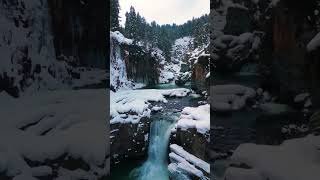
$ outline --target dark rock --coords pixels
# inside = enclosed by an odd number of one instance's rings
[[[203,56],[199,56],[198,61],[194,64],[192,69],[191,84],[191,88],[200,93],[204,92],[202,91],[207,91],[209,87],[209,78],[206,78],[206,76],[210,71],[210,57],[206,55],[201,55]]]
[[[256,134],[256,143],[260,144],[277,145],[281,144],[284,140],[291,138],[296,138],[305,136],[307,134],[304,132],[298,133],[293,135],[289,137],[282,133],[282,127],[286,125],[292,124],[301,125],[306,124],[308,120],[304,118],[304,117],[303,113],[299,112],[287,112],[289,113],[284,113],[273,115],[267,115],[265,114],[258,117],[255,124]]]
[[[135,81],[133,82],[138,82],[147,84],[148,85],[152,85],[157,84],[159,80],[159,76],[160,72],[159,71],[160,67],[159,63],[155,57],[152,57],[151,52],[145,52],[145,50],[141,47],[137,45],[125,45],[124,47],[123,45],[123,50],[129,52],[124,54],[123,58],[124,57],[126,65],[127,75],[129,79]]]
[[[179,74],[179,75],[175,81],[175,84],[178,86],[182,86],[186,84],[186,82],[190,81],[191,75],[191,73],[187,72],[185,73]]]
[[[110,142],[111,162],[111,166],[123,160],[128,159],[134,159],[143,158],[147,155],[148,139],[150,127],[150,119],[143,117],[138,124],[127,123],[118,123],[110,125]]]
[[[189,65],[184,63],[182,63],[181,66],[180,72],[184,73],[190,71],[191,71],[191,69]]]
[[[209,158],[209,153],[207,150],[209,138],[208,134],[199,134],[195,128],[192,129],[184,130],[179,129],[178,128],[176,133],[171,135],[170,140],[170,144],[176,144],[184,148],[184,150],[205,161],[208,162]]]
[[[71,0],[67,1],[61,0],[48,0],[49,7],[52,20],[52,25],[54,36],[54,44],[57,56],[61,55],[72,56],[78,59],[80,65],[87,66],[92,66],[102,68],[108,67],[106,59],[107,55],[107,51],[106,44],[108,36],[108,29],[106,29],[107,15],[105,10],[107,7],[107,1],[98,0],[96,1],[88,1],[84,4],[78,0]]]
[[[234,163],[230,164],[230,167],[233,167],[245,169],[252,169],[252,167],[244,163]]]
[[[225,26],[224,30],[223,30],[225,34],[235,35],[239,35],[246,32],[251,32],[252,30],[252,22],[249,11],[250,10],[237,7],[229,7],[227,11],[226,21],[227,23]]]

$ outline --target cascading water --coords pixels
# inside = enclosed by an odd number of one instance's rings
[[[171,130],[174,124],[174,120],[170,117],[164,116],[166,117],[159,120],[154,120],[151,125],[150,137],[148,153],[148,158],[146,162],[142,166],[138,168],[133,170],[130,175],[131,179],[142,180],[169,180],[169,173],[167,168],[168,164],[167,162],[168,154],[167,149],[168,151],[168,146]]]

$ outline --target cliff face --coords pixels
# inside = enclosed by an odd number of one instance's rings
[[[307,81],[309,77],[306,73],[308,70],[306,68],[308,63],[310,62],[307,56],[307,52],[306,47],[308,43],[312,38],[315,35],[312,23],[312,21],[307,17],[313,14],[313,10],[307,8],[309,3],[306,3],[306,9],[302,8],[298,8],[300,4],[294,4],[294,2],[284,1],[280,1],[277,5],[273,10],[273,21],[272,25],[273,31],[273,54],[274,56],[272,64],[272,71],[275,77],[278,77],[279,82],[282,90],[287,88],[287,91],[298,92],[304,89],[308,86]]]
[[[32,93],[41,90],[49,90],[65,88],[72,88],[78,85],[85,85],[88,70],[92,72],[98,70],[87,67],[98,67],[101,69],[106,69],[107,40],[105,25],[106,11],[107,5],[107,1],[90,1],[90,3],[83,1],[64,1],[44,0],[38,1],[16,0],[4,0],[0,2],[0,52],[1,56],[0,81],[0,92],[5,91],[11,95],[17,97],[24,93]],[[91,77],[87,80],[93,79],[98,77]],[[86,67],[81,70],[79,66]]]
[[[135,82],[151,85],[157,84],[159,81],[159,70],[160,66],[159,63],[155,57],[152,57],[151,52],[146,52],[140,47],[136,45],[132,45],[125,48],[128,53],[125,56],[125,61],[127,70],[128,78],[134,81]]]
[[[110,81],[111,89],[115,91],[122,88],[126,88],[133,89],[139,83],[146,85],[153,85],[159,82],[160,71],[162,67],[160,65],[164,58],[161,51],[159,49],[146,47],[138,45],[133,43],[133,40],[125,38],[120,32],[116,31],[117,32],[110,32],[111,36],[110,41]]]
[[[221,0],[212,3],[211,17],[213,25],[212,29],[213,31],[210,50],[213,59],[212,64],[217,70],[221,69],[225,72],[231,73],[239,68],[230,68],[229,66],[239,67],[249,62],[255,62],[260,64],[262,79],[262,86],[272,91],[277,94],[286,96],[308,90],[313,91],[314,87],[310,87],[310,79],[314,79],[313,84],[320,81],[317,77],[315,68],[316,64],[312,63],[312,59],[317,59],[317,53],[310,54],[307,50],[307,45],[319,30],[319,19],[318,1],[314,0],[303,2],[296,0],[281,0],[277,1],[267,0],[252,1],[238,0],[227,1]],[[231,58],[227,55],[229,51],[236,52],[232,49],[241,50],[242,47],[248,46],[248,43],[240,43],[240,48],[233,48],[234,44],[241,41],[241,35],[245,33],[251,33],[258,36],[260,43],[259,47],[252,51],[255,41],[245,49],[244,54],[240,54],[239,58]],[[239,59],[243,62],[238,61]]]
[[[108,15],[106,10],[108,5],[108,1],[100,0],[89,1],[87,0],[48,0],[48,1],[52,23],[52,27],[54,35],[54,44],[57,57],[62,56],[73,57],[76,62],[74,63],[84,66],[89,66],[93,67],[106,68],[107,46],[107,38],[108,32],[106,24]]]
[[[19,96],[21,91],[36,91],[40,89],[54,89],[65,85],[69,83],[72,77],[68,71],[72,69],[64,62],[57,61],[55,57],[55,51],[52,40],[53,35],[51,31],[50,20],[46,1],[6,0],[0,1],[0,36],[2,37],[0,40],[1,67],[0,72],[0,92],[4,90],[12,96]]]

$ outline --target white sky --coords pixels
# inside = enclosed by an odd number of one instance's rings
[[[209,14],[210,10],[210,0],[119,0],[120,6],[120,24],[124,26],[125,20],[125,14],[130,8],[131,5],[135,8],[136,12],[138,12],[144,17],[145,17],[148,23],[155,21],[160,25],[165,24],[170,24],[174,23],[178,24],[182,24],[188,20],[192,19],[194,17],[199,17],[205,14]]]

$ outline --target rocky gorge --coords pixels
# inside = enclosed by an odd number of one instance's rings
[[[119,32],[111,32],[110,68],[111,72],[111,88],[112,86],[110,113],[111,168],[115,173],[111,173],[111,178],[122,179],[130,179],[135,177],[146,178],[158,177],[175,179],[181,175],[195,179],[209,176],[210,172],[209,164],[204,162],[208,160],[207,147],[209,140],[209,126],[210,120],[209,107],[206,102],[209,76],[209,55],[205,53],[205,46],[197,48],[192,47],[192,38],[188,37],[177,39],[172,47],[172,60],[168,62],[159,48],[145,46],[125,37]],[[126,161],[136,162],[136,167],[127,167]],[[195,165],[201,159],[206,166],[200,166],[198,170]],[[168,152],[170,144],[182,148],[174,149]],[[154,167],[165,170],[146,174],[144,172],[153,172]],[[181,83],[178,82],[182,76],[185,76]],[[117,173],[119,169],[127,173]],[[158,128],[158,122],[164,125]],[[168,129],[161,129],[168,126]],[[188,154],[184,158],[183,154]],[[192,156],[192,160],[187,159]]]
[[[302,169],[300,161],[306,163],[315,158],[312,154],[308,159],[304,159],[303,150],[299,152],[292,149],[300,146],[316,154],[316,150],[301,142],[305,141],[317,143],[316,128],[318,106],[317,102],[318,92],[315,82],[319,82],[316,73],[317,66],[314,57],[317,51],[318,13],[318,1],[305,2],[280,0],[238,1],[222,1],[211,1],[210,25],[212,30],[210,47],[211,57],[211,73],[216,75],[211,77],[210,96],[212,117],[211,122],[211,136],[210,151],[213,169],[212,178],[219,179],[296,179],[310,179],[315,178],[305,168],[298,173],[291,172],[289,165],[286,169],[281,163],[292,162]],[[276,166],[277,170],[271,168]],[[259,157],[254,155],[259,153]]]

